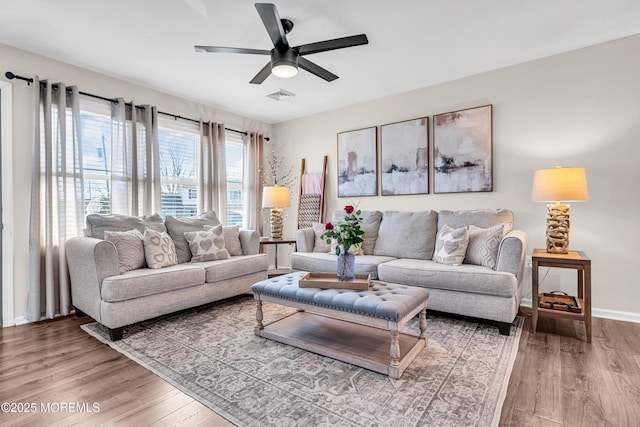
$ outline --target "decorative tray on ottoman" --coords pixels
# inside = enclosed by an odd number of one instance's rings
[[[354,281],[347,282],[338,280],[335,273],[309,272],[299,280],[299,288],[313,288],[336,289],[364,290],[368,290],[370,285],[370,274],[357,274]]]

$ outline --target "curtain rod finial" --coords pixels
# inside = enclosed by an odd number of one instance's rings
[[[9,71],[5,73],[5,77],[10,80],[14,79],[16,76],[15,74]]]

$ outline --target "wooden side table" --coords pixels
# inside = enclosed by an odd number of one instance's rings
[[[549,316],[570,318],[584,322],[587,342],[591,342],[592,329],[591,324],[591,260],[581,251],[571,251],[567,254],[555,254],[547,253],[545,249],[534,249],[532,259],[532,323],[534,333],[536,330],[539,313],[543,313]],[[569,268],[577,270],[577,283],[578,293],[577,297],[582,308],[580,313],[551,309],[540,307],[540,299],[538,277],[538,267]]]
[[[281,269],[278,268],[278,245],[282,244],[295,245],[296,243],[296,238],[291,238],[273,239],[269,237],[264,237],[260,239],[260,253],[266,253],[266,245],[274,245],[275,251],[275,262],[274,269],[268,271],[268,277],[272,277],[281,275],[286,274],[291,272],[291,268]]]

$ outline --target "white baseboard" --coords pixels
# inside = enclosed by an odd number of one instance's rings
[[[20,317],[15,318],[13,327],[14,326],[17,326],[29,323],[33,323],[24,316],[20,316]]]
[[[636,323],[640,323],[640,313],[626,312],[606,309],[592,308],[592,316],[595,317]],[[531,299],[523,298],[520,304],[521,306],[530,308],[532,307],[532,303]]]

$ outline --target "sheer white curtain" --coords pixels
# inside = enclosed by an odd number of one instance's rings
[[[261,204],[262,198],[262,186],[261,172],[263,168],[264,156],[264,137],[261,133],[251,132],[244,138],[246,146],[247,158],[246,166],[244,170],[244,179],[243,204],[244,208],[243,217],[243,227],[250,229],[258,230],[262,236],[262,208]]]
[[[200,120],[200,153],[198,173],[198,213],[214,210],[216,212],[221,223],[226,225],[227,215],[227,190],[225,136],[226,132],[224,124],[220,124],[213,122],[205,122]]]
[[[159,151],[157,127],[158,125],[157,108],[149,105],[137,106],[132,103],[128,106],[121,97],[112,106],[111,129],[111,174],[110,178],[111,188],[112,212],[137,216],[161,212],[161,191]]]
[[[34,80],[34,108],[33,149],[30,218],[29,257],[30,269],[26,318],[31,321],[69,314],[72,307],[68,274],[64,245],[67,238],[81,234],[84,224],[83,182],[82,177],[82,155],[79,98],[78,88],[58,83],[52,86],[45,81],[42,86],[37,76]]]

